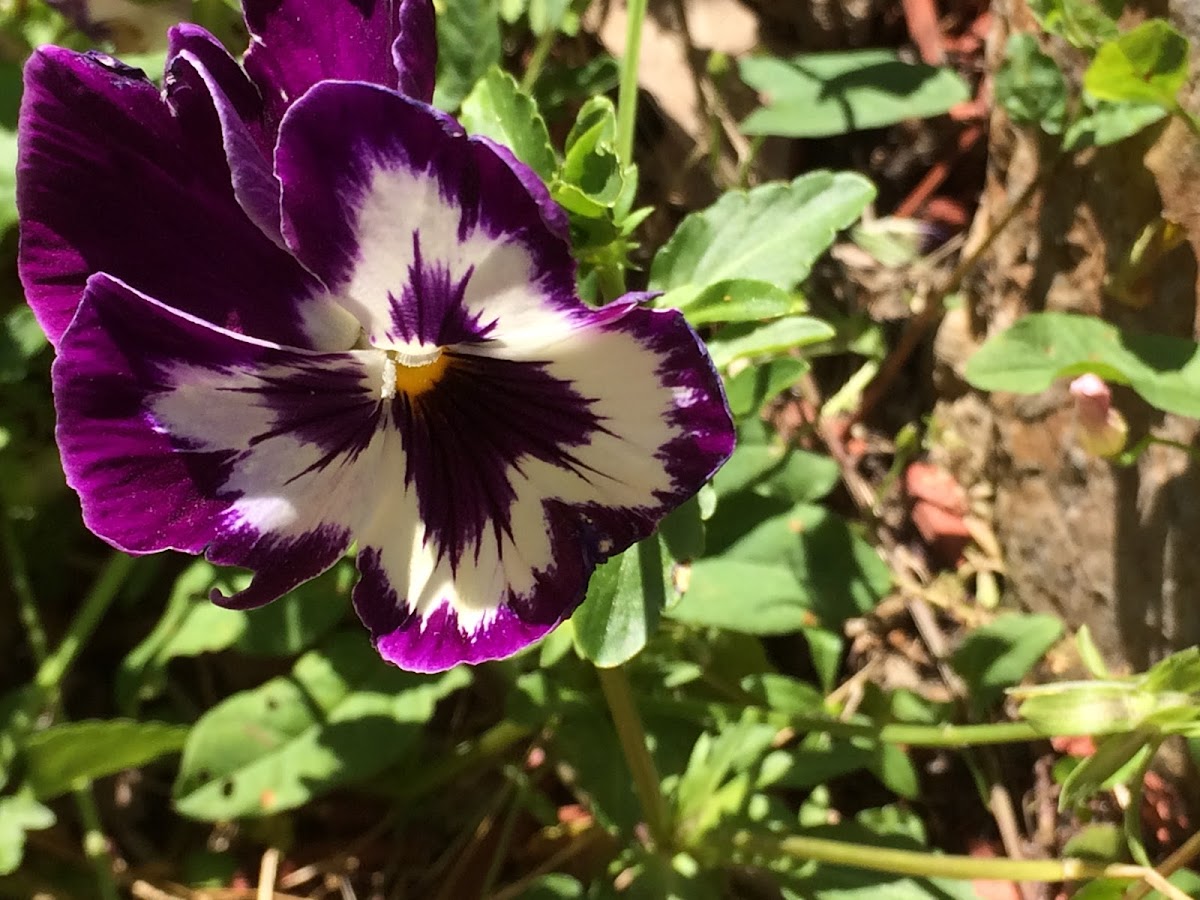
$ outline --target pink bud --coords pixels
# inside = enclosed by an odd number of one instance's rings
[[[1077,420],[1079,425],[1079,443],[1086,452],[1099,457],[1111,457],[1120,453],[1125,447],[1128,429],[1123,416],[1111,406],[1112,394],[1110,387],[1098,376],[1090,373],[1079,376],[1070,383],[1069,391],[1074,401]]]

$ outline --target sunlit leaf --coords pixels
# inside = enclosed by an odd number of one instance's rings
[[[0,875],[7,875],[17,870],[23,857],[26,832],[46,829],[55,824],[54,812],[40,803],[28,791],[0,798]]]
[[[971,96],[968,85],[951,69],[901,61],[892,50],[855,50],[801,55],[788,60],[767,56],[753,56],[742,59],[739,64],[742,80],[759,92],[765,104],[742,123],[741,129],[745,134],[793,137],[821,137],[895,124],[904,120],[940,115]]]
[[[995,77],[996,98],[1016,123],[1040,126],[1047,133],[1056,134],[1061,132],[1066,114],[1068,91],[1065,79],[1056,62],[1039,48],[1037,37],[1029,33],[1019,32],[1009,36],[1003,61]]]
[[[997,700],[1005,688],[1019,683],[1062,635],[1063,625],[1057,618],[1047,615],[1029,615],[1012,613],[1000,616],[992,622],[974,629],[967,634],[951,658],[952,665],[970,687],[972,702],[981,710]]]
[[[1159,104],[1127,102],[1120,103],[1092,100],[1089,110],[1074,121],[1067,130],[1063,140],[1064,150],[1075,152],[1086,148],[1111,145],[1134,135],[1167,116],[1169,112]]]
[[[143,765],[162,756],[180,752],[188,735],[188,727],[154,722],[126,720],[84,721],[56,725],[28,737],[24,748],[29,783],[38,799],[51,799],[70,790],[80,780],[91,780]]]
[[[576,646],[581,655],[602,667],[616,666],[626,661],[639,652],[654,633],[670,592],[670,562],[659,536],[654,535],[599,566],[590,582],[585,601],[572,616]]]
[[[855,222],[876,193],[871,183],[857,174],[820,171],[804,175],[792,182],[762,185],[747,192],[728,192],[709,208],[686,217],[654,259],[650,275],[650,289],[668,290],[689,285],[705,286],[738,278],[765,281],[788,291],[807,277],[813,263],[827,250],[837,232]]]
[[[509,148],[519,160],[531,167],[543,180],[547,180],[554,174],[557,164],[545,123],[533,99],[521,91],[513,77],[497,67],[492,67],[463,101],[459,119],[469,132],[486,136]]]
[[[807,304],[802,296],[781,289],[767,282],[748,279],[735,279],[705,286],[689,285],[669,291],[656,300],[657,307],[678,307],[693,326],[725,322],[759,322],[805,311]]]
[[[1170,108],[1175,107],[1177,94],[1188,79],[1189,42],[1164,19],[1155,18],[1147,20],[1128,32],[1101,45],[1084,76],[1084,87],[1096,98],[1113,101],[1150,102]]]
[[[446,5],[437,17],[438,69],[434,105],[446,111],[455,111],[477,82],[492,67],[501,61],[501,41],[498,0],[455,0]]]
[[[1040,313],[1023,316],[1010,328],[989,339],[967,363],[966,378],[975,388],[1033,394],[1048,388],[1057,379],[1092,372],[1108,381],[1129,385],[1151,404],[1164,411],[1200,418],[1200,345],[1185,338],[1122,331],[1095,317],[1063,313]]]
[[[821,319],[804,316],[792,316],[760,325],[748,323],[727,328],[708,342],[709,351],[715,365],[722,368],[739,359],[776,355],[831,339],[835,334],[834,329]]]
[[[438,699],[470,682],[468,670],[460,668],[433,677],[408,673],[386,664],[358,631],[335,634],[324,646],[299,658],[290,676],[272,679],[256,689],[235,694],[201,716],[189,735],[173,792],[176,808],[188,817],[211,821],[264,815],[294,808],[341,784],[365,778],[402,759],[418,739]]]

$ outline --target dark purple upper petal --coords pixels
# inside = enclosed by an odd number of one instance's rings
[[[21,221],[20,272],[29,303],[55,345],[73,317],[88,277],[103,271],[150,295],[169,298],[171,305],[222,327],[299,347],[349,345],[354,340],[345,317],[325,299],[324,287],[248,218],[235,198],[216,115],[211,115],[212,130],[183,125],[203,120],[199,103],[185,104],[182,84],[173,99],[196,114],[176,115],[143,74],[104,56],[48,47],[37,51],[26,65],[24,93],[18,128],[17,203]]]
[[[437,61],[437,46],[436,23],[433,6],[431,0],[400,0],[398,34],[392,46],[393,61],[397,72],[397,86],[401,93],[427,103],[431,102],[434,92]]]
[[[423,101],[431,99],[436,58],[433,9],[430,0],[245,0],[244,11],[252,41],[245,58],[246,70],[259,86],[266,103],[268,124],[276,128],[287,109],[314,85],[323,80],[361,81],[403,91]]]
[[[172,30],[165,72],[165,88],[168,101],[180,118],[183,132],[198,136],[220,135],[231,175],[234,194],[245,212],[273,241],[282,246],[280,231],[280,189],[273,170],[274,134],[265,127],[263,102],[256,86],[217,40],[204,29],[193,25],[180,25]]]

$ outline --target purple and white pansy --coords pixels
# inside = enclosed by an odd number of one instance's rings
[[[650,534],[663,516],[697,490],[733,450],[733,428],[718,378],[701,342],[677,312],[645,308],[634,295],[595,310],[578,302],[564,217],[534,173],[487,139],[466,136],[455,121],[430,106],[436,49],[430,0],[245,0],[251,42],[242,67],[204,29],[184,24],[172,30],[163,89],[109,56],[44,47],[28,62],[19,128],[20,272],[32,307],[57,351],[53,375],[61,457],[90,529],[131,554],[174,548],[256,573],[244,592],[212,599],[233,609],[261,606],[330,567],[354,544],[360,576],[352,602],[383,657],[409,670],[432,671],[509,655],[548,632],[579,604],[595,565]]]

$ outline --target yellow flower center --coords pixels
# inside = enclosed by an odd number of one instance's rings
[[[431,390],[443,376],[449,366],[450,358],[440,347],[422,348],[415,351],[403,350],[392,350],[387,352],[385,367],[383,391],[385,399],[391,398],[397,393],[403,393],[410,398],[415,398]]]

